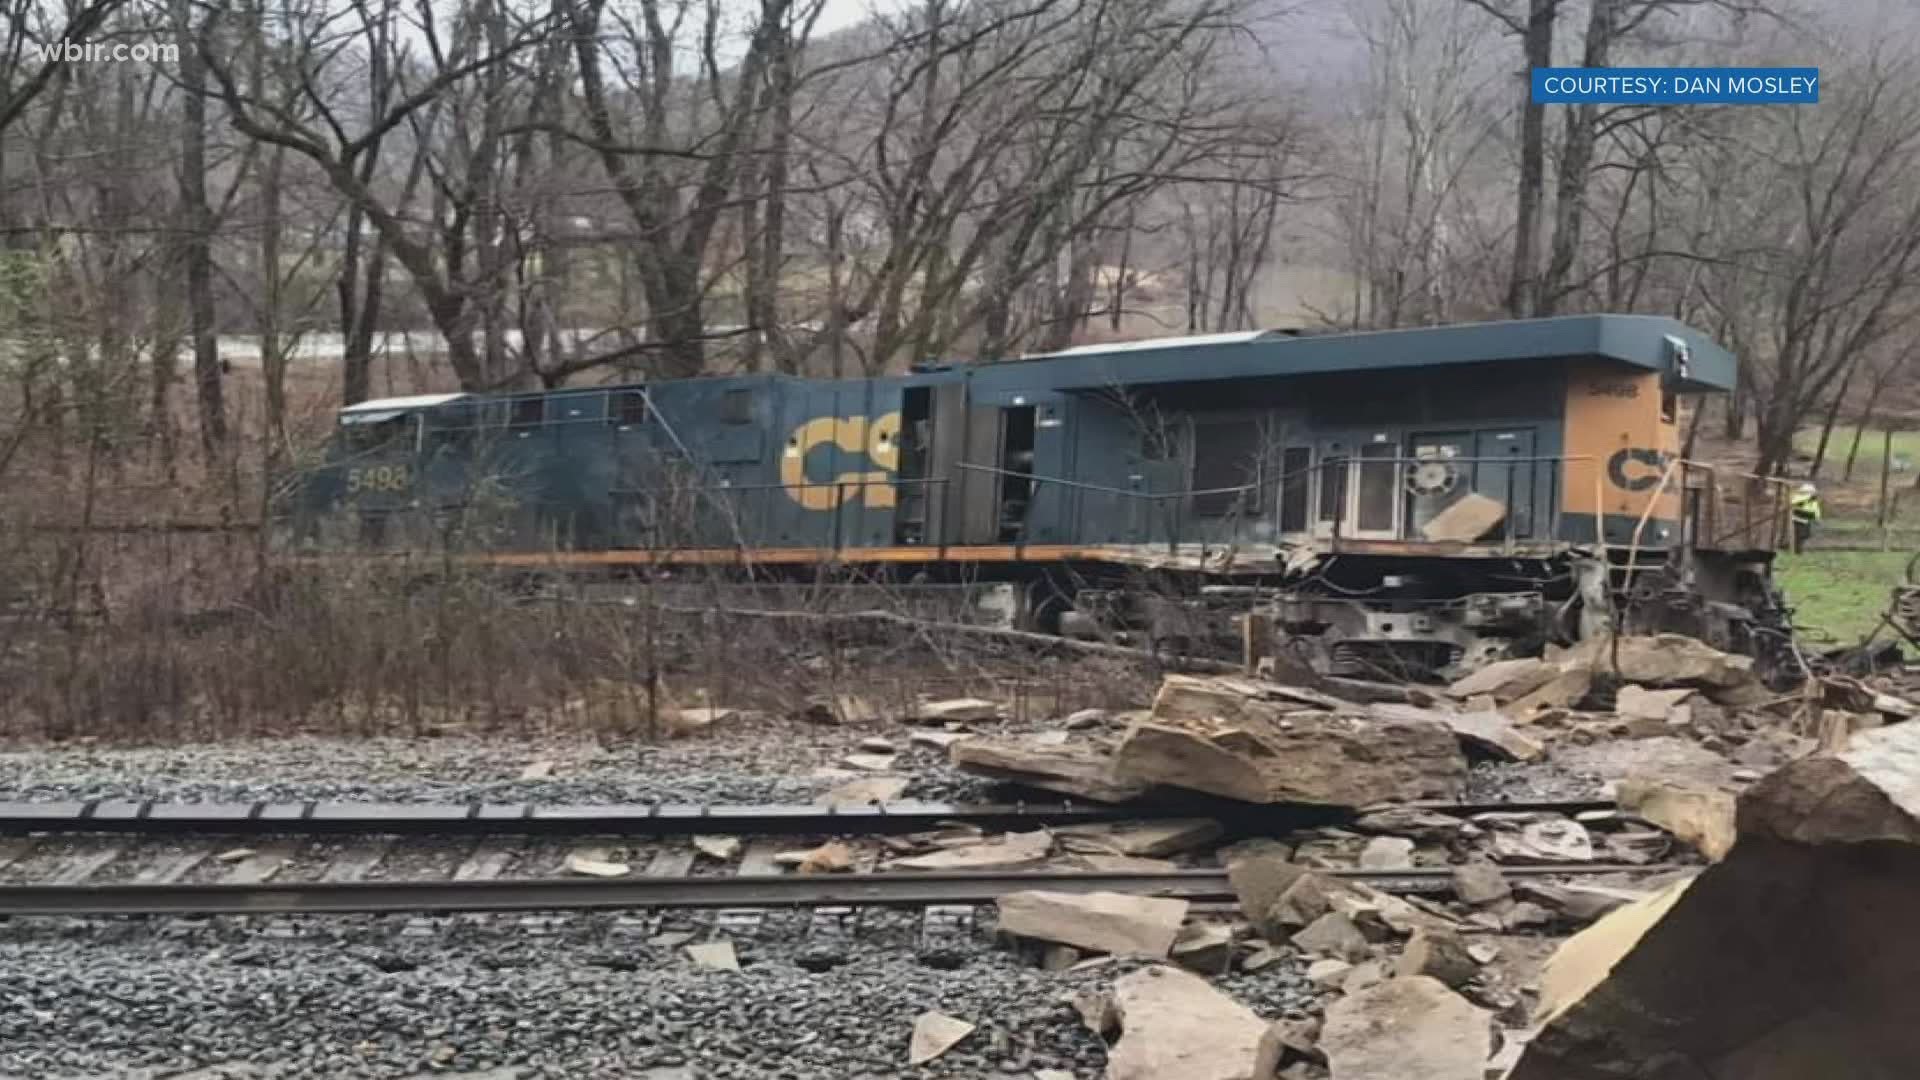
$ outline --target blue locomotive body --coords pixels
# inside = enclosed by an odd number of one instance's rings
[[[1734,357],[1694,330],[1659,317],[1601,315],[1342,334],[1249,333],[1085,347],[995,364],[924,368],[902,376],[833,381],[755,374],[493,396],[451,394],[368,402],[346,409],[323,461],[303,472],[280,518],[282,542],[299,551],[445,549],[496,562],[588,568],[698,563],[760,568],[866,563],[1017,576],[1050,566],[1150,569],[1282,584],[1309,569],[1321,583],[1406,593],[1419,601],[1457,603],[1484,592],[1499,560],[1561,561],[1570,552],[1630,548],[1650,567],[1676,549],[1726,553],[1734,576],[1761,574],[1784,525],[1771,486],[1734,483],[1679,460],[1678,401],[1734,386]],[[1309,596],[1289,624],[1327,623],[1326,605]],[[1753,582],[1717,588],[1733,604]]]

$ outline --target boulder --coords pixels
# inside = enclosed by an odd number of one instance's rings
[[[1156,701],[1152,718],[1131,725],[1114,758],[1115,776],[1142,785],[1164,784],[1258,803],[1285,802],[1354,807],[1382,802],[1455,797],[1464,785],[1467,765],[1448,726],[1428,718],[1389,719],[1299,708],[1287,702],[1270,700],[1259,688],[1270,685],[1244,679],[1213,679],[1203,695],[1192,687],[1192,677],[1170,676]]]
[[[1658,826],[1714,861],[1724,858],[1736,840],[1736,795],[1721,786],[1701,781],[1664,779],[1646,775],[1634,775],[1616,784],[1616,800],[1621,810]]]
[[[1556,665],[1552,676],[1533,690],[1503,706],[1503,710],[1510,716],[1523,721],[1549,710],[1570,708],[1584,699],[1592,689],[1593,673],[1589,666],[1577,663],[1563,666]]]
[[[1353,824],[1353,828],[1360,832],[1404,836],[1420,841],[1448,844],[1460,835],[1465,823],[1460,817],[1412,807],[1389,807],[1363,813]]]
[[[1411,867],[1413,860],[1414,842],[1408,838],[1393,836],[1376,836],[1367,842],[1358,859],[1358,866],[1362,869],[1381,870]]]
[[[1112,757],[1088,742],[1052,745],[1029,738],[999,738],[977,737],[952,745],[948,751],[951,762],[963,772],[1103,802],[1118,803],[1135,799],[1146,793],[1149,785],[1115,776]]]
[[[1262,935],[1271,940],[1278,940],[1285,932],[1272,921],[1276,903],[1298,880],[1309,873],[1305,868],[1289,861],[1287,848],[1267,840],[1263,846],[1246,849],[1228,861],[1227,871],[1242,913]]]
[[[830,806],[857,806],[888,802],[899,798],[910,783],[910,777],[877,775],[851,780],[832,789],[815,801],[819,804]]]
[[[1396,964],[1396,975],[1401,978],[1425,975],[1438,980],[1447,986],[1457,989],[1478,975],[1479,965],[1460,936],[1448,931],[1422,928],[1413,932]]]
[[[1106,892],[1072,893],[1038,890],[1027,890],[1004,895],[997,900],[1000,930],[1017,936],[1070,945],[1089,951],[1118,954],[1140,954],[1164,959],[1179,934],[1190,903],[1185,900]]]
[[[1349,994],[1328,1006],[1318,1048],[1326,1055],[1333,1080],[1480,1080],[1492,1049],[1491,1016],[1433,978],[1422,975],[1386,980]]]
[[[1452,881],[1455,895],[1460,901],[1478,907],[1508,899],[1511,889],[1499,868],[1491,862],[1483,859],[1476,859],[1452,868]]]
[[[1304,971],[1308,981],[1323,989],[1336,989],[1340,988],[1355,965],[1343,960],[1328,958],[1312,961]]]
[[[1678,634],[1661,634],[1654,636],[1599,637],[1584,641],[1563,652],[1557,659],[1563,668],[1575,663],[1616,677],[1624,682],[1653,687],[1684,686],[1731,689],[1757,684],[1752,657],[1721,652],[1694,638]]]
[[[1623,718],[1652,720],[1665,723],[1673,721],[1676,708],[1695,692],[1692,688],[1684,687],[1662,690],[1650,690],[1636,684],[1629,683],[1621,686],[1616,696],[1615,712]]]
[[[1525,696],[1560,673],[1556,666],[1536,656],[1496,661],[1476,670],[1451,684],[1447,689],[1449,695],[1462,700],[1481,695],[1491,696],[1496,702],[1504,703]]]
[[[1169,957],[1184,968],[1203,974],[1217,975],[1226,973],[1230,968],[1233,955],[1234,934],[1231,928],[1223,924],[1194,924],[1181,930],[1170,950]]]
[[[1113,999],[1121,1030],[1120,1040],[1108,1050],[1106,1080],[1268,1080],[1255,1074],[1261,1041],[1269,1025],[1251,1010],[1216,989],[1203,978],[1169,966],[1154,966],[1135,971],[1115,981]]]
[[[1347,915],[1336,911],[1329,911],[1292,936],[1290,941],[1303,952],[1312,955],[1345,960],[1351,963],[1358,963],[1371,957],[1370,943]]]
[[[1279,1020],[1271,1024],[1262,1038],[1255,1075],[1263,1080],[1278,1073],[1283,1063],[1306,1061],[1324,1064],[1325,1058],[1318,1048],[1320,1021],[1316,1018]]]
[[[1233,719],[1245,714],[1270,715],[1275,712],[1306,711],[1359,712],[1359,707],[1350,702],[1313,689],[1267,680],[1225,675],[1206,676],[1175,673],[1165,676],[1150,711],[1155,718],[1165,722],[1184,720]]]
[[[1446,715],[1445,722],[1463,743],[1493,757],[1503,760],[1522,762],[1536,761],[1544,755],[1545,749],[1540,741],[1516,728],[1504,715],[1496,711],[1479,711]]]
[[[1911,1076],[1920,1055],[1920,1028],[1911,1019],[1920,1008],[1920,936],[1906,931],[1911,912],[1920,906],[1920,725],[1902,724],[1857,734],[1846,753],[1792,761],[1737,798],[1737,845],[1697,877],[1620,908],[1568,941],[1550,962],[1542,982],[1542,1027],[1514,1069],[1514,1080],[1585,1080],[1629,1076],[1709,1077],[1713,1080],[1797,1080],[1818,1077],[1882,1080]]]

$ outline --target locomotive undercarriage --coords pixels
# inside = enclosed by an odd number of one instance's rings
[[[1554,557],[1523,559],[1340,557],[1292,580],[1264,577],[1233,581],[1193,581],[1188,588],[1138,588],[1137,584],[1080,588],[1053,628],[1068,637],[1128,641],[1168,652],[1234,654],[1244,646],[1242,617],[1261,619],[1277,646],[1321,674],[1400,679],[1452,679],[1497,660],[1539,654],[1548,643],[1568,644],[1616,629],[1627,634],[1682,633],[1729,652],[1753,655],[1764,670],[1791,669],[1790,613],[1768,582],[1765,557],[1695,552],[1679,563],[1568,552]]]

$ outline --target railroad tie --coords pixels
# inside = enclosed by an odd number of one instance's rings
[[[4,871],[9,866],[31,852],[38,845],[38,840],[33,837],[20,836],[22,837],[0,837],[0,871]]]
[[[730,936],[751,937],[757,935],[766,918],[766,909],[762,907],[721,908],[714,916],[714,936]],[[760,839],[749,843],[734,873],[740,877],[779,875],[783,871],[775,858],[782,849],[775,840]]]
[[[48,876],[49,883],[59,885],[77,885],[83,883],[95,873],[120,857],[126,849],[121,845],[113,844],[89,851],[82,851],[69,856],[56,871]]]
[[[385,838],[377,838],[367,843],[348,848],[327,864],[320,877],[323,882],[351,882],[361,880],[386,857],[392,841]]]

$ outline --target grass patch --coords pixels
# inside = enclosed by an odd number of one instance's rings
[[[1814,550],[1801,554],[1779,553],[1775,565],[1776,577],[1794,611],[1794,623],[1814,639],[1852,644],[1876,628],[1889,603],[1891,587],[1903,582],[1906,565],[1914,554],[1905,551],[1875,552]]]
[[[1868,429],[1862,437],[1855,473],[1856,479],[1863,473],[1878,478],[1882,457],[1884,436],[1881,430]],[[1836,425],[1829,441],[1826,458],[1826,470],[1837,477],[1852,444],[1854,428]],[[1911,476],[1914,468],[1920,465],[1920,431],[1895,432],[1892,442],[1892,451],[1896,459],[1904,458],[1909,464],[1905,474]],[[1795,450],[1811,455],[1818,448],[1820,433],[1816,427],[1798,432],[1795,438]],[[1902,472],[1896,468],[1895,475],[1900,476]]]

